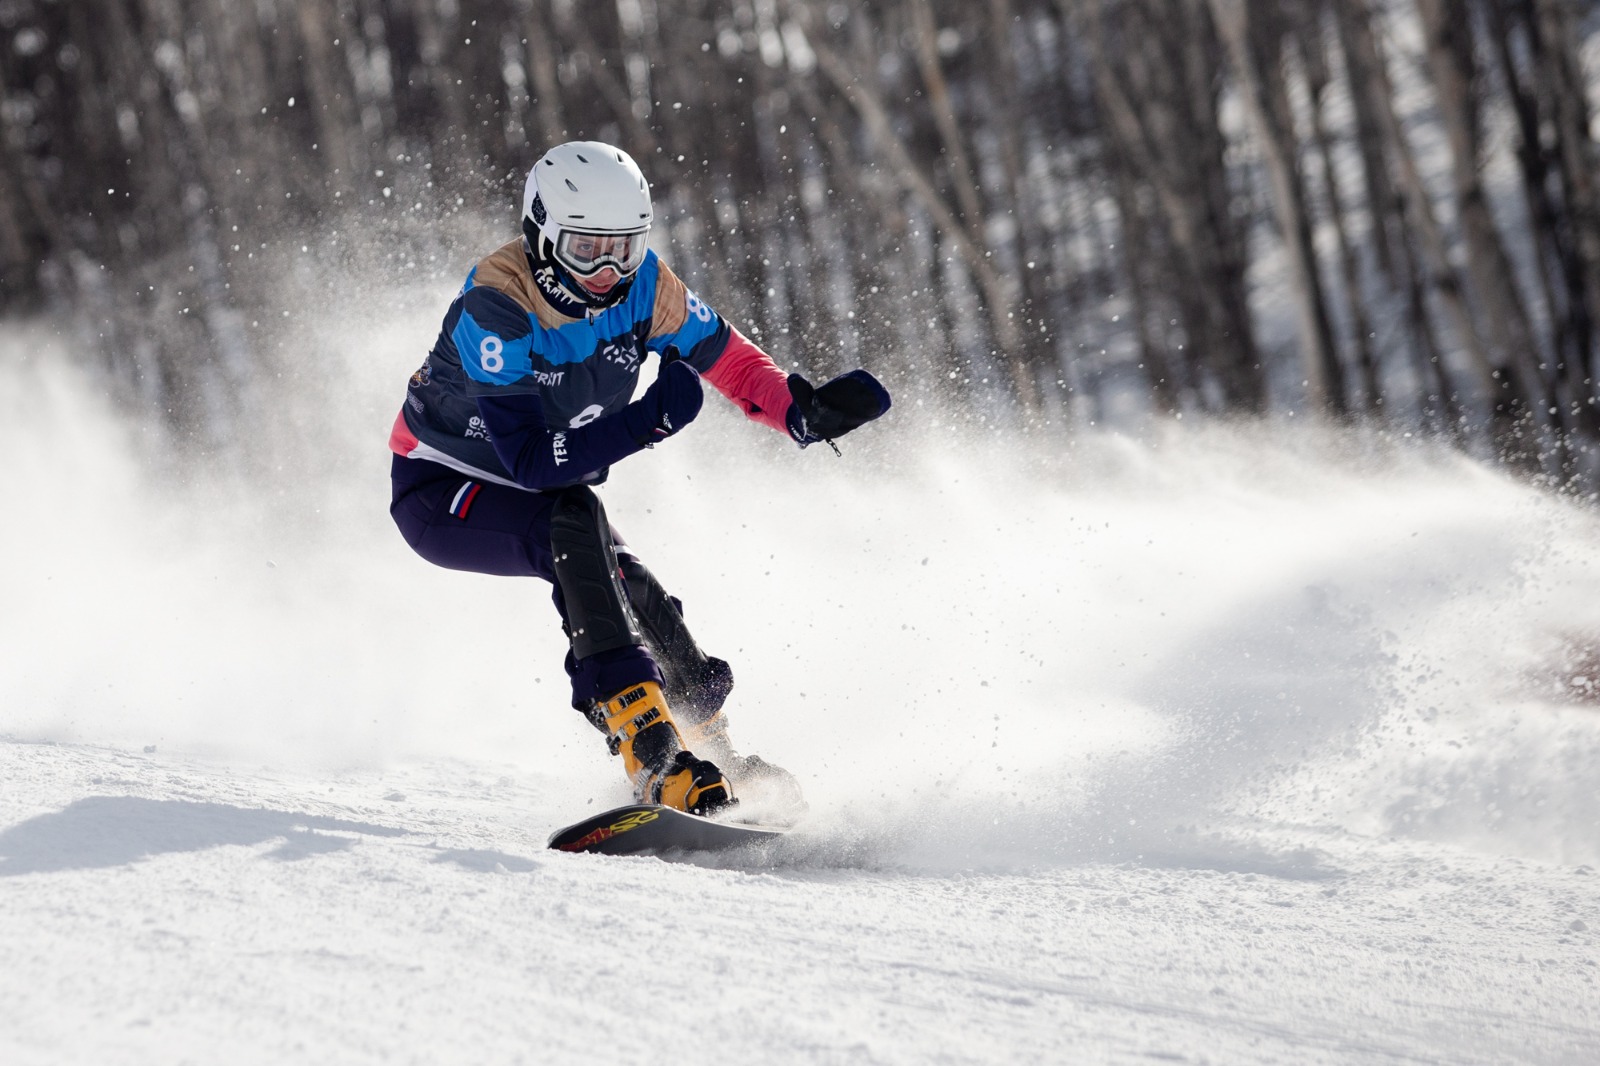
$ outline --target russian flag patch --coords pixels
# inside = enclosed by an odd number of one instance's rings
[[[479,482],[467,481],[461,487],[452,499],[449,509],[450,514],[460,519],[466,519],[469,509],[482,486]]]

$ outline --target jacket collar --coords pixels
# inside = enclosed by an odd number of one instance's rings
[[[590,317],[621,302],[628,294],[636,274],[620,280],[613,288],[602,296],[597,296],[582,287],[572,275],[551,258],[538,253],[539,245],[530,241],[528,234],[524,231],[523,248],[536,286],[555,311],[575,320]]]

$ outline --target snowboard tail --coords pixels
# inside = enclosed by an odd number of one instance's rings
[[[593,816],[558,831],[551,836],[547,847],[556,850],[618,855],[661,855],[674,852],[716,852],[763,843],[783,835],[785,828],[709,819],[657,804],[641,804],[616,808]]]

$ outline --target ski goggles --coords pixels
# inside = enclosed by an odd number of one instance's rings
[[[554,245],[556,259],[576,276],[583,278],[592,277],[608,267],[625,277],[635,272],[643,263],[648,245],[648,230],[627,234],[597,234],[563,229]]]

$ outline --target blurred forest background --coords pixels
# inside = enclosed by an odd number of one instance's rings
[[[627,147],[651,176],[658,205],[657,247],[711,302],[779,355],[822,373],[864,363],[904,395],[936,395],[973,422],[1047,434],[1159,415],[1316,415],[1441,436],[1590,492],[1600,483],[1600,200],[1597,129],[1600,4],[1583,0],[551,0],[0,0],[0,316],[51,321],[124,401],[191,439],[225,441],[258,384],[309,353],[284,350],[277,327],[290,278],[299,255],[383,286],[436,277],[447,294],[481,248],[460,237],[510,237],[524,171],[549,143],[590,136]]]

